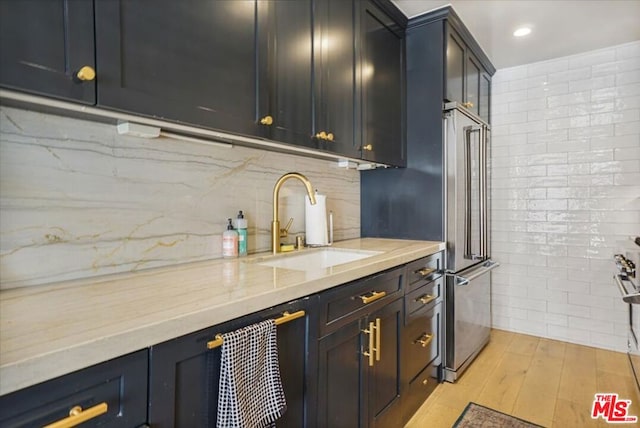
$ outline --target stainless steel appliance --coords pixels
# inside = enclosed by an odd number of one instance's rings
[[[638,280],[637,267],[640,263],[640,246],[631,240],[619,242],[618,249],[618,253],[614,257],[616,265],[616,273],[614,276],[614,281],[622,296],[623,301],[628,304],[629,316],[628,345],[628,356],[631,369],[634,378],[636,382],[637,391],[640,395],[640,348],[639,344],[640,336],[640,281]]]
[[[489,181],[487,163],[489,151],[490,127],[478,117],[456,103],[446,103],[444,111],[444,129],[445,199],[444,203],[445,237],[447,248],[445,265],[446,269],[445,304],[444,379],[453,383],[473,360],[489,340],[491,324],[491,270],[499,265],[490,259],[489,220]]]

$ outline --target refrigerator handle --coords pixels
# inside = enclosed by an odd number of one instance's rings
[[[464,163],[465,167],[464,171],[465,187],[464,207],[465,223],[465,239],[464,258],[474,260],[480,260],[484,258],[483,251],[483,218],[482,209],[484,205],[482,197],[484,193],[482,189],[483,171],[482,165],[483,159],[482,153],[483,127],[479,126],[469,126],[464,128],[465,137],[464,144]],[[479,169],[479,177],[480,191],[479,195],[480,199],[480,219],[479,254],[472,254],[472,216],[471,209],[472,203],[471,199],[472,195],[471,191],[472,187],[471,140],[471,134],[478,131],[479,139],[479,162],[481,166]]]
[[[479,153],[480,173],[480,187],[479,191],[480,217],[480,259],[486,259],[488,256],[487,236],[488,232],[487,227],[487,165],[487,153],[486,149],[487,145],[486,135],[486,127],[483,126],[480,135]]]
[[[472,127],[468,127],[463,131],[465,132],[464,149],[464,163],[465,167],[464,170],[465,190],[464,205],[465,227],[464,240],[465,244],[464,253],[464,258],[471,258],[471,188],[471,160],[470,151]]]
[[[500,266],[500,263],[492,261],[489,261],[484,263],[481,267],[468,276],[461,276],[454,273],[447,273],[448,276],[454,277],[455,281],[455,285],[460,286],[464,286],[469,284],[470,282],[483,275]]]

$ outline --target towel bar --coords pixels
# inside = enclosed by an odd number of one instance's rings
[[[275,319],[275,324],[280,325],[299,318],[304,317],[307,313],[303,310],[292,313],[290,313],[287,311],[284,312],[281,317]],[[223,338],[221,334],[217,334],[214,339],[214,340],[207,342],[207,349],[213,349],[218,347],[223,344]]]

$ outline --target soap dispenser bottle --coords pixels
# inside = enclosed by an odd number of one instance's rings
[[[238,234],[238,256],[247,256],[247,244],[248,244],[247,240],[248,236],[247,231],[247,221],[244,217],[242,209],[240,210],[237,216],[236,222],[236,226]]]
[[[227,231],[223,232],[222,241],[222,254],[224,258],[233,258],[238,256],[238,232],[234,229],[231,217],[228,220]]]

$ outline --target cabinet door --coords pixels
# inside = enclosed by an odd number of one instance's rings
[[[95,104],[95,80],[81,80],[77,78],[78,71],[85,66],[92,67],[95,71],[94,46],[93,2],[81,0],[32,0],[28,1],[6,0],[0,2],[0,86],[90,104]]]
[[[481,76],[482,67],[474,55],[472,55],[468,50],[467,54],[465,76],[465,80],[466,82],[465,87],[466,96],[464,102],[466,107],[471,111],[477,115],[479,115]]]
[[[445,100],[451,102],[456,101],[461,103],[464,102],[465,89],[464,86],[465,50],[465,44],[457,33],[448,25],[446,29],[445,55],[446,59],[445,68],[445,92],[444,96]]]
[[[268,35],[259,41],[260,73],[258,84],[265,87],[265,91],[260,91],[259,116],[265,132],[263,136],[278,141],[311,147],[315,147],[315,141],[310,138],[312,130],[312,4],[311,0],[272,0],[258,2],[259,13],[258,18],[258,26],[265,29],[259,33]]]
[[[368,351],[368,343],[363,343],[363,334],[361,330],[361,319],[356,319],[334,332],[321,339],[318,346],[318,378],[317,427],[346,428],[352,428],[361,426],[362,409],[361,394],[361,386],[366,362],[369,358],[362,356],[363,352]]]
[[[405,164],[405,149],[402,124],[403,112],[403,35],[399,27],[384,13],[370,1],[363,3],[360,25],[361,55],[360,67],[362,87],[362,159],[400,166]]]
[[[69,417],[70,410],[78,406],[85,411],[92,409],[103,411],[81,425],[85,427],[136,427],[147,423],[147,388],[148,353],[146,349],[121,357],[0,397],[0,427],[42,427]]]
[[[149,424],[155,427],[180,427],[215,426],[217,418],[218,386],[220,371],[221,348],[207,349],[207,342],[213,339],[216,334],[235,330],[249,324],[269,318],[276,318],[285,310],[292,312],[307,308],[307,299],[271,309],[163,343],[151,348],[149,400]],[[277,422],[278,427],[290,427],[294,428],[305,426],[306,415],[305,400],[305,392],[311,388],[306,384],[307,357],[307,347],[315,343],[315,339],[307,343],[308,331],[316,331],[317,326],[312,329],[313,315],[308,312],[305,317],[282,324],[277,327],[279,361],[281,378],[287,403],[287,411]]]
[[[332,134],[332,140],[314,137],[316,148],[353,157],[360,157],[356,142],[355,104],[356,98],[355,53],[355,5],[354,0],[316,0],[314,8],[314,101],[315,119],[313,136],[321,133]]]
[[[403,323],[403,299],[398,300],[369,315],[367,322],[380,323],[380,341],[377,345],[380,360],[376,359],[373,365],[369,367],[368,388],[363,391],[366,396],[370,427],[383,427],[392,428],[397,427],[402,417],[400,364],[401,358],[401,335]]]
[[[111,108],[164,119],[249,134],[261,133],[256,117],[257,77],[256,41],[265,36],[257,33],[255,1],[243,0],[232,1],[218,0],[192,2],[169,0],[143,1],[109,0],[97,0],[95,4],[96,12],[96,50],[99,67],[98,104],[102,107]]]
[[[479,116],[483,119],[488,123],[490,123],[490,99],[491,79],[491,75],[486,72],[482,72],[480,77],[479,100],[478,107],[479,105]]]

